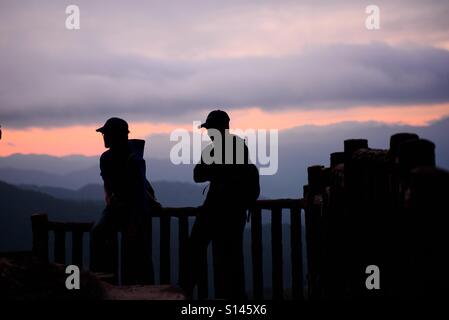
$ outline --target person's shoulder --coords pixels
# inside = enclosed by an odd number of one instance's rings
[[[103,178],[106,176],[108,171],[109,173],[109,169],[111,165],[111,154],[110,150],[106,150],[108,151],[103,152],[101,156],[100,157],[100,173]]]
[[[111,150],[107,149],[109,150],[107,150],[101,154],[100,159],[100,163],[107,161],[111,158]]]

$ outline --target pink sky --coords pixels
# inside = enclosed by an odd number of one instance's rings
[[[428,3],[420,0],[375,1],[380,10],[380,30],[370,31],[365,26],[367,4],[357,0],[341,1],[302,1],[256,0],[234,1],[182,0],[164,1],[112,2],[106,4],[85,0],[76,1],[81,11],[81,27],[77,32],[65,29],[65,4],[51,0],[30,1],[24,0],[0,4],[0,121],[4,135],[0,143],[0,157],[18,153],[46,154],[60,156],[72,154],[97,155],[104,150],[101,137],[94,129],[111,116],[120,116],[130,120],[131,138],[147,138],[155,134],[167,134],[180,127],[192,130],[192,121],[203,121],[208,111],[205,107],[230,106],[231,127],[242,128],[286,129],[303,125],[327,125],[347,121],[375,121],[384,123],[422,126],[449,116],[449,94],[447,88],[449,69],[449,22],[447,15],[449,5],[446,1]]]
[[[295,111],[271,112],[262,111],[259,107],[229,112],[231,117],[231,127],[243,129],[252,128],[275,129],[281,130],[303,125],[327,125],[345,121],[375,121],[392,124],[402,124],[416,126],[425,126],[430,122],[449,116],[449,104],[439,104],[428,106],[386,107],[381,108],[368,106],[348,109]],[[0,143],[0,156],[7,156],[15,153],[36,154],[45,154],[59,156],[78,154],[90,156],[99,154],[104,151],[101,135],[94,131],[99,125],[82,125],[50,128],[48,129],[33,127],[25,129],[13,129],[3,128],[3,138]],[[148,122],[130,122],[131,138],[146,138],[152,134],[169,134],[173,129],[182,128],[192,131],[192,123],[178,124],[163,123],[159,124]],[[204,119],[192,119],[199,121]]]

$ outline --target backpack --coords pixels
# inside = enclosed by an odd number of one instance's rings
[[[242,164],[241,171],[240,183],[237,187],[238,197],[241,203],[245,208],[249,208],[253,206],[255,202],[258,198],[260,194],[260,185],[259,172],[257,167],[253,164]]]

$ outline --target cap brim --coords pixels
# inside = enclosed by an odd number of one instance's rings
[[[101,132],[102,134],[105,130],[105,128],[104,127],[99,127],[101,128],[96,129],[96,132]]]
[[[207,123],[205,123],[201,124],[198,128],[206,128],[207,129],[209,127]]]

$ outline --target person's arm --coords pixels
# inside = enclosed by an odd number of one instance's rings
[[[206,152],[211,152],[212,148],[208,145],[203,151],[201,158],[200,163],[196,164],[193,171],[193,178],[196,183],[200,183],[213,180],[215,169],[215,166],[212,164],[206,164],[203,159],[203,154]]]
[[[111,191],[110,191],[107,183],[105,181],[104,184],[104,197],[106,205],[110,205],[111,204],[111,200],[112,196]]]
[[[212,179],[212,170],[211,165],[204,164],[202,160],[200,164],[199,162],[194,168],[194,172],[193,176],[194,180],[196,183],[200,183],[213,180]]]
[[[102,176],[104,189],[104,197],[106,205],[110,205],[112,196],[112,191],[110,190],[110,186],[107,175],[105,172],[105,158],[103,154],[100,159],[100,175]]]

